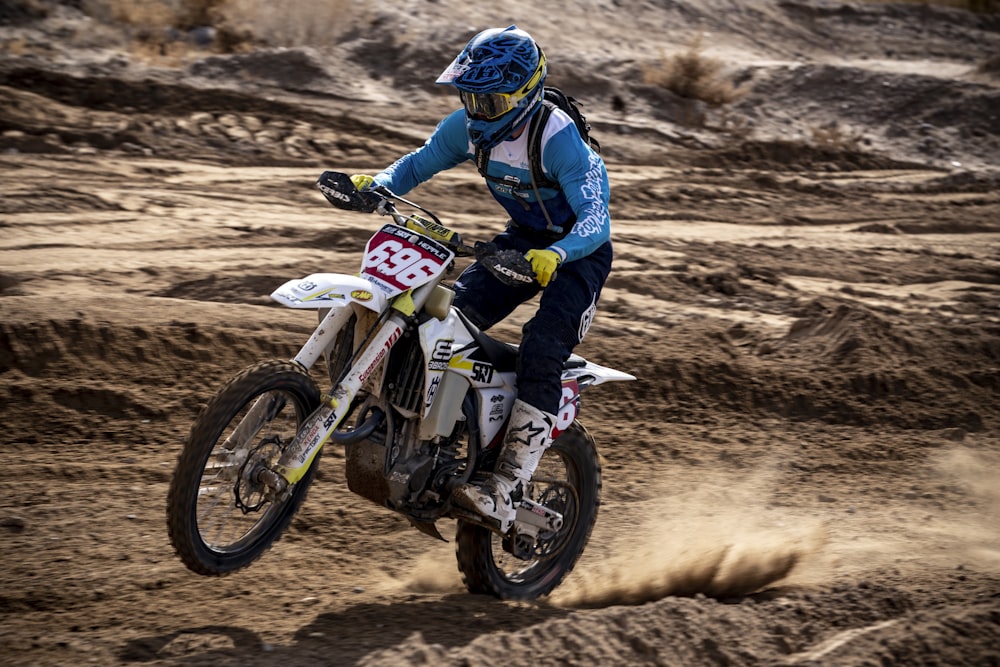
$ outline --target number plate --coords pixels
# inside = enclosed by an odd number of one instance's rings
[[[397,225],[386,224],[368,242],[361,272],[391,297],[429,282],[444,271],[454,256],[450,250],[433,240]]]
[[[562,391],[561,406],[558,412],[552,434],[553,439],[570,427],[575,419],[579,409],[579,386],[575,379],[563,380]]]

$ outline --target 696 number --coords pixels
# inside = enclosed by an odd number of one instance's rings
[[[365,268],[368,273],[375,273],[392,278],[399,286],[408,289],[420,284],[435,275],[440,266],[440,262],[436,259],[424,256],[419,250],[393,239],[388,239],[369,251],[365,258]]]

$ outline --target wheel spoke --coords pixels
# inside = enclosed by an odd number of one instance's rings
[[[285,529],[314,475],[315,464],[291,490],[289,496],[276,506],[267,499],[257,473],[263,467],[271,467],[280,456],[285,445],[293,440],[299,425],[319,404],[319,391],[309,374],[292,362],[272,360],[254,364],[225,384],[200,414],[179,459],[168,497],[168,524],[171,540],[179,556],[190,569],[201,574],[218,575],[244,567],[261,555]]]
[[[575,424],[558,438],[543,456],[532,482],[526,490],[526,498],[563,515],[563,525],[557,533],[543,531],[533,538],[528,534],[503,538],[486,528],[459,521],[457,555],[466,585],[472,592],[488,593],[504,599],[533,599],[551,592],[573,567],[585,547],[597,514],[600,490],[600,464],[593,441],[582,427]],[[526,556],[520,559],[515,553]]]

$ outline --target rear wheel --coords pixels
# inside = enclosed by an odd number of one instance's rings
[[[189,569],[202,575],[222,575],[245,567],[261,556],[281,535],[305,497],[318,465],[318,455],[305,475],[283,500],[271,500],[267,489],[259,480],[258,472],[274,465],[294,438],[301,424],[320,403],[319,389],[308,374],[293,362],[272,360],[253,365],[228,382],[205,407],[193,425],[187,442],[179,457],[167,500],[168,531],[176,552]]]
[[[597,517],[600,502],[601,470],[594,440],[580,423],[575,422],[559,436],[543,456],[527,491],[528,498],[563,514],[563,525],[559,531],[537,541],[528,560],[516,558],[504,548],[504,538],[484,527],[460,520],[457,527],[456,548],[458,565],[469,592],[488,594],[503,599],[532,599],[549,594],[573,568],[586,545]]]

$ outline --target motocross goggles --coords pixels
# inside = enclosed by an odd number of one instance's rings
[[[535,93],[538,84],[545,72],[545,61],[543,55],[534,73],[525,85],[515,92],[507,93],[474,93],[460,89],[460,96],[467,114],[471,118],[479,120],[494,120],[515,109],[522,101]]]

